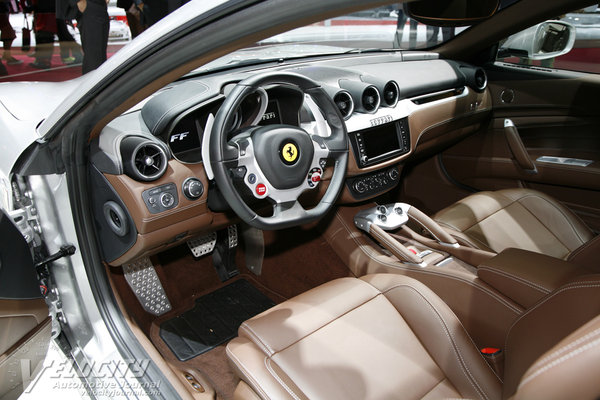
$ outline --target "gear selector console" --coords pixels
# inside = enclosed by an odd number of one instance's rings
[[[360,211],[354,218],[355,223],[358,228],[368,232],[372,223],[387,231],[398,229],[408,221],[408,211],[411,206],[405,203],[391,203],[393,204],[381,205]]]

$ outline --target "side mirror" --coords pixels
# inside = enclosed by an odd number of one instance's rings
[[[561,21],[552,20],[541,23],[526,29],[507,38],[500,46],[498,53],[498,58],[502,58],[516,56],[533,60],[541,60],[553,58],[566,54],[572,49],[575,41],[576,33],[575,29],[571,24]]]

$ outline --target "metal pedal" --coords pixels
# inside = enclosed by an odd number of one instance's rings
[[[124,277],[141,304],[145,311],[157,316],[161,315],[171,310],[172,308],[153,265],[148,257],[144,257],[132,263],[123,265]]]
[[[226,229],[220,230],[217,234],[217,242],[212,256],[213,260],[213,264],[219,277],[224,282],[240,273],[235,264],[235,259],[238,242],[238,234],[236,225],[231,225]]]
[[[214,249],[215,245],[217,241],[217,235],[215,231],[207,235],[194,238],[187,241],[187,244],[191,251],[194,257],[200,257],[207,254],[211,253]],[[237,235],[236,240],[237,242]]]
[[[237,225],[231,225],[230,227],[229,225],[227,229],[228,233],[228,237],[229,249],[231,249],[237,246],[238,244],[238,236]]]

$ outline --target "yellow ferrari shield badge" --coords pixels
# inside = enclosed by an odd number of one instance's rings
[[[283,147],[282,150],[282,157],[286,163],[291,164],[293,163],[297,160],[298,156],[298,150],[295,144],[287,142]]]

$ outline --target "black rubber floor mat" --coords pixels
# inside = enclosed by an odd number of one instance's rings
[[[194,308],[160,325],[160,336],[180,361],[186,361],[230,340],[237,335],[237,331],[242,322],[275,305],[272,301],[254,287],[246,280],[240,279],[224,287],[197,299]]]

